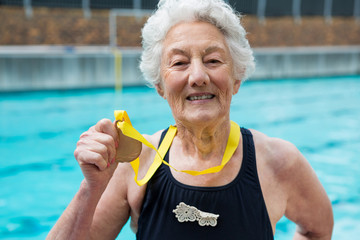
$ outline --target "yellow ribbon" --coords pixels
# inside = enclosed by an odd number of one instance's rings
[[[199,175],[219,172],[226,164],[231,158],[233,154],[237,148],[239,143],[240,133],[240,128],[235,122],[231,121],[231,128],[226,147],[221,164],[204,170],[199,171],[191,170],[178,170],[170,165],[170,164],[163,160],[167,151],[170,147],[173,140],[176,134],[177,130],[176,126],[170,126],[158,150],[139,133],[132,125],[126,111],[122,110],[115,110],[114,113],[116,121],[116,127],[121,130],[124,135],[139,141],[156,151],[155,159],[148,170],[145,176],[140,180],[138,180],[138,173],[140,162],[138,158],[131,162],[130,163],[135,173],[134,181],[140,186],[141,186],[147,183],[161,164],[163,163],[176,171],[186,173],[194,176]]]

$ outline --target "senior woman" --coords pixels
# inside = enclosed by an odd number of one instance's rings
[[[100,121],[81,136],[74,154],[85,176],[78,192],[49,234],[48,239],[114,239],[131,216],[131,225],[138,239],[152,240],[175,239],[273,239],[276,224],[283,215],[299,225],[293,239],[331,239],[333,224],[331,204],[324,190],[311,167],[295,146],[283,140],[271,138],[255,130],[240,129],[230,121],[230,107],[232,96],[237,93],[242,82],[250,75],[254,68],[253,56],[238,15],[222,0],[160,0],[157,11],[149,18],[143,29],[143,53],[140,66],[146,79],[152,83],[161,97],[168,102],[176,123],[176,134],[165,147],[164,160],[174,168],[162,164],[146,184],[140,186],[133,180],[134,172],[129,163],[139,156],[139,177],[144,176],[156,155],[153,150],[119,132],[114,122],[105,119]],[[170,129],[160,131],[151,136],[144,136],[150,143],[161,148]],[[191,174],[173,169],[188,170],[197,174]],[[203,169],[216,169],[205,175]],[[223,155],[227,156],[227,164],[222,164]]]

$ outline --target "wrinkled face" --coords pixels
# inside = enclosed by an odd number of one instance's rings
[[[159,94],[169,102],[175,120],[197,123],[219,120],[220,118],[229,117],[229,112],[232,95],[236,93],[240,86],[240,79],[235,80],[233,76],[233,66],[231,56],[223,34],[213,24],[202,22],[187,22],[178,24],[171,28],[166,37],[163,44],[161,67],[161,72],[162,82],[156,86]]]

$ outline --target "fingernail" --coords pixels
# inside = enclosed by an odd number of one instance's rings
[[[115,141],[115,146],[117,149],[119,145],[118,141]]]
[[[107,167],[111,166],[110,165],[109,161],[107,164]]]

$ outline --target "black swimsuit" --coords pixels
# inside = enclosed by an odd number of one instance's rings
[[[249,240],[268,240],[273,239],[272,227],[265,204],[260,185],[257,172],[255,151],[254,144],[251,132],[247,129],[241,128],[243,140],[243,161],[239,172],[236,178],[230,183],[226,185],[218,187],[198,187],[185,185],[177,181],[172,175],[168,166],[162,164],[148,183],[146,193],[138,223],[138,231],[136,235],[138,240],[190,240],[194,239],[219,240],[230,240],[234,239]],[[191,218],[191,211],[195,209],[208,213],[212,216],[218,215],[214,224],[214,220],[207,221],[206,216],[198,214],[195,220]],[[186,205],[185,209],[180,213],[184,216],[190,212],[189,218],[181,223],[177,217],[179,212],[174,211],[182,201]],[[169,151],[163,159],[168,162],[169,158]],[[166,132],[166,130],[161,134],[160,145]]]

